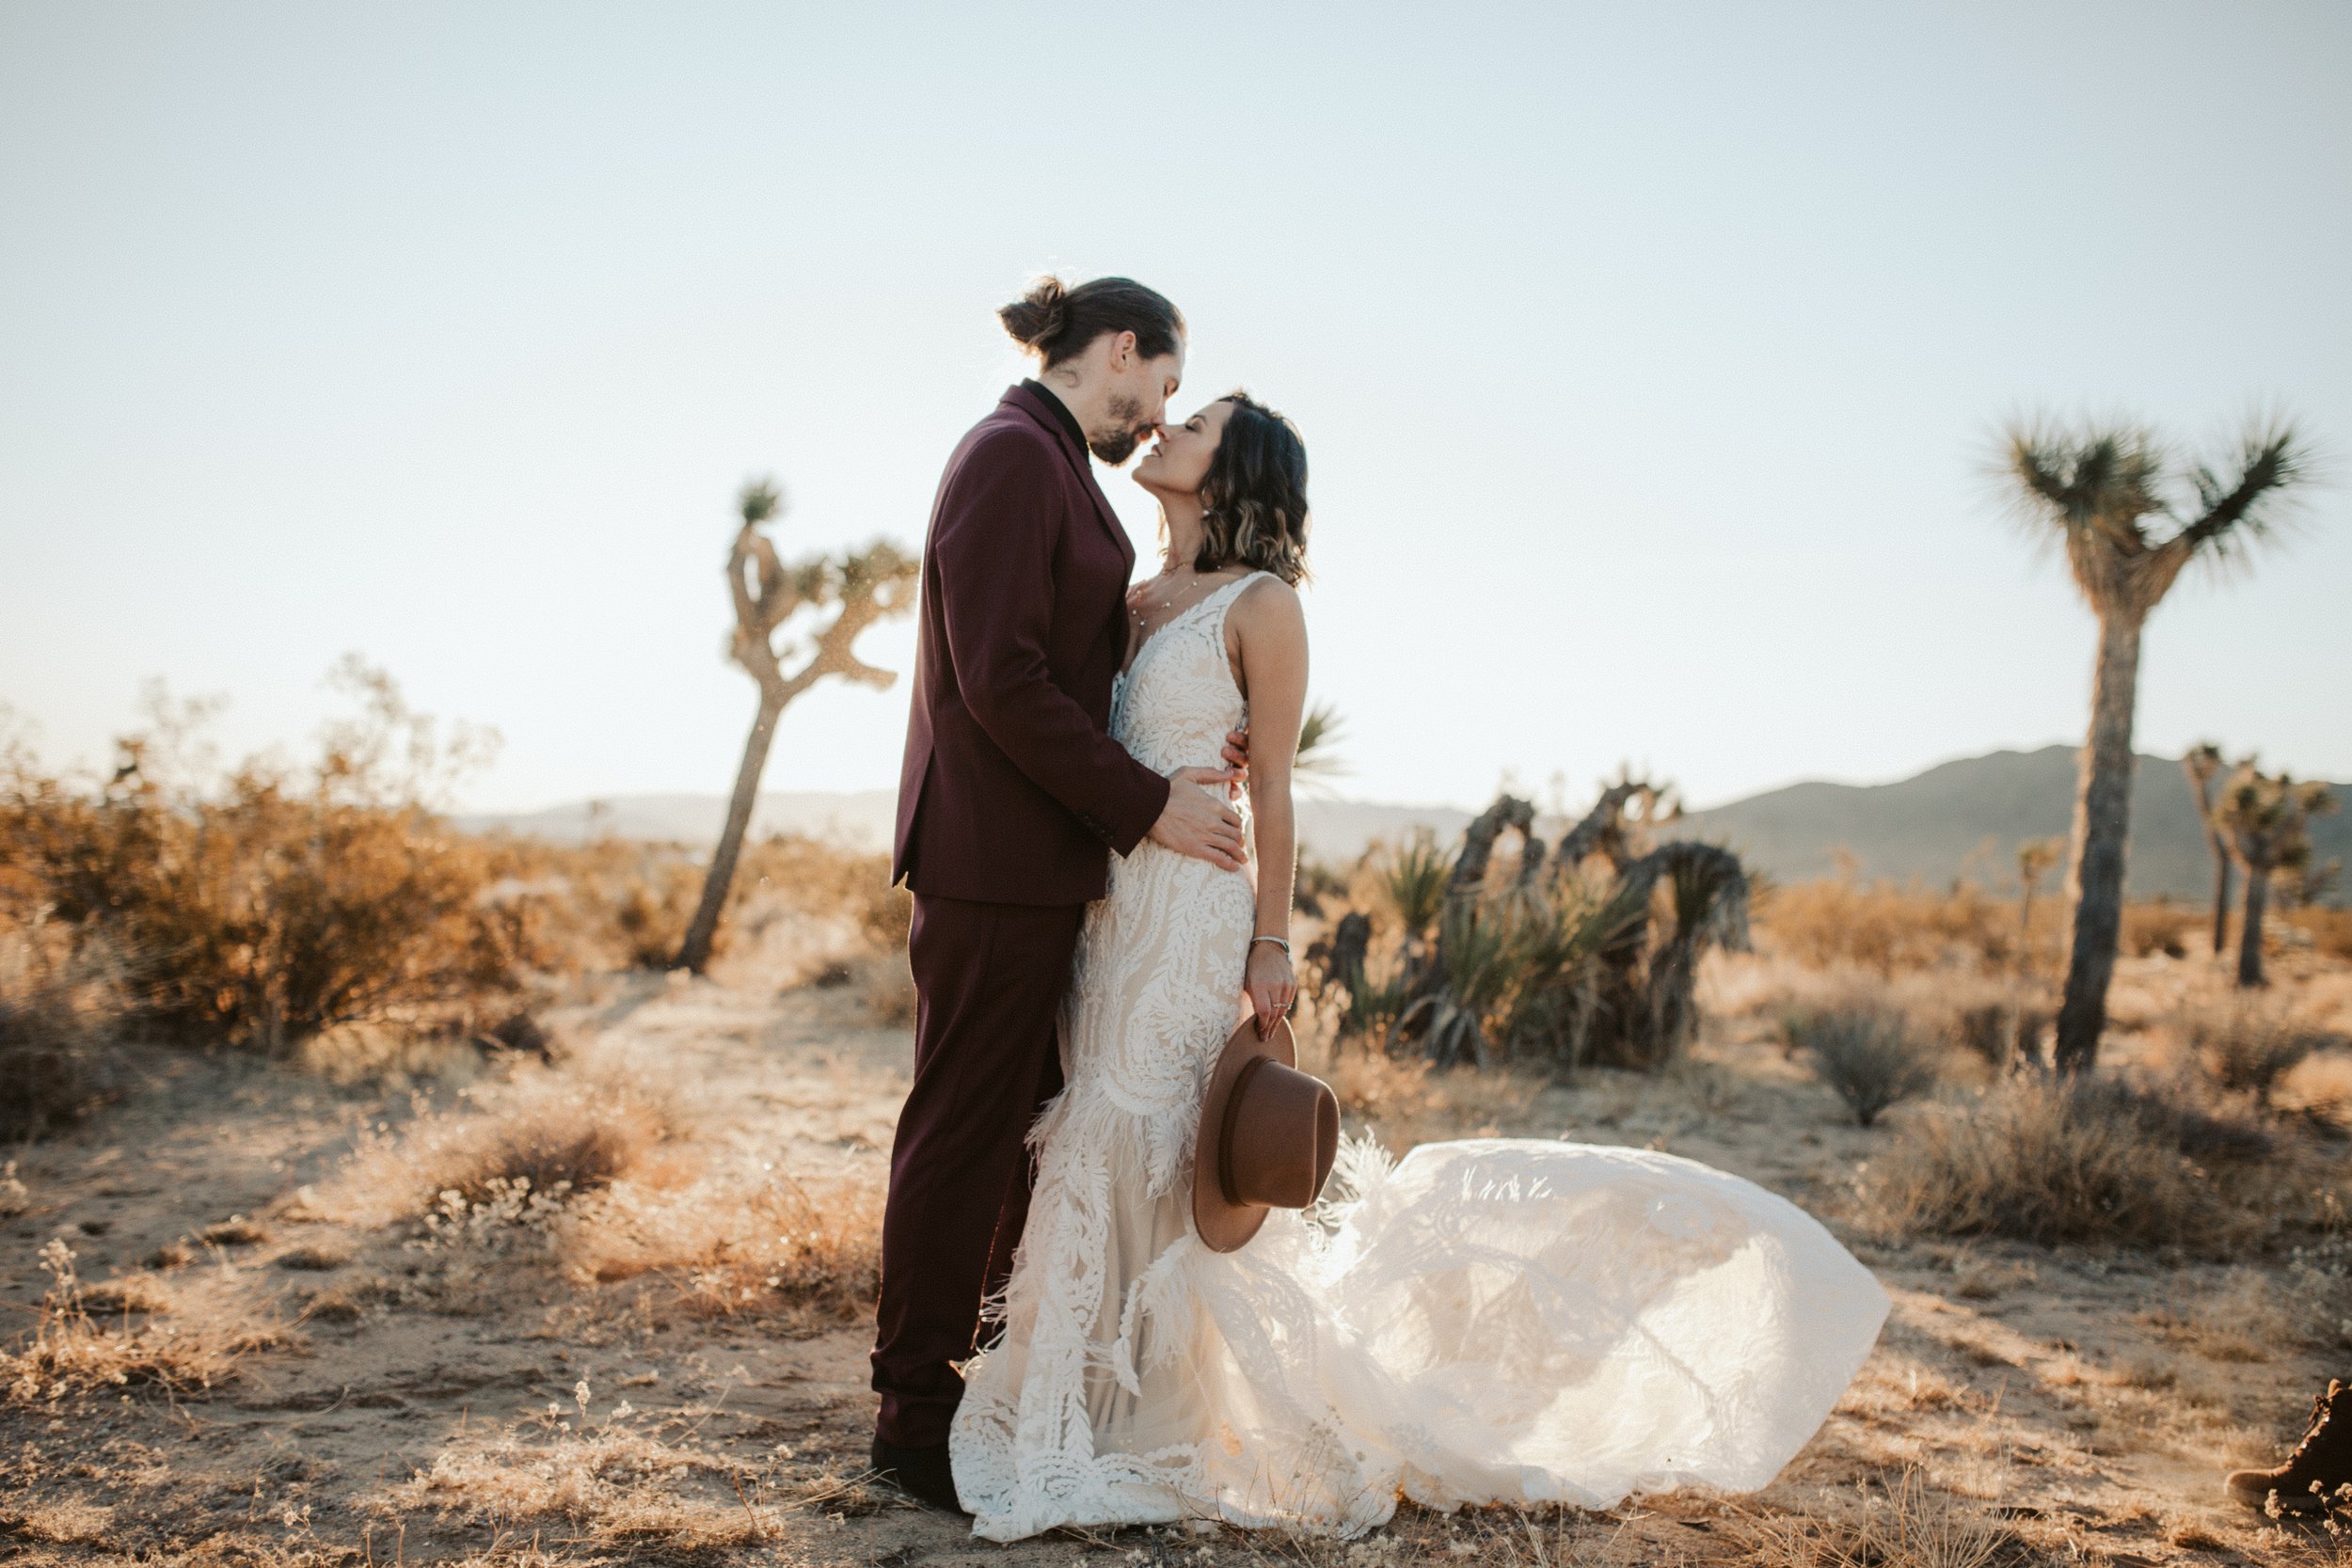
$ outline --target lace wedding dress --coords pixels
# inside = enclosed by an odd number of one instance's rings
[[[1190,1143],[1210,1069],[1242,1011],[1239,985],[1254,917],[1253,880],[1146,843],[1113,865],[1106,895],[1088,909],[1061,1031],[1066,1085],[1030,1132],[1039,1170],[1028,1222],[1006,1294],[990,1307],[1002,1338],[970,1363],[950,1444],[956,1484],[981,1537],[1009,1542],[1054,1528],[1206,1519],[1352,1535],[1387,1521],[1401,1497],[1440,1508],[1496,1501],[1611,1506],[1630,1493],[1694,1483],[1746,1490],[1763,1486],[1816,1431],[1870,1349],[1888,1307],[1883,1290],[1819,1224],[1791,1204],[1742,1180],[1666,1153],[1534,1140],[1482,1139],[1419,1146],[1393,1165],[1369,1140],[1345,1144],[1326,1201],[1310,1214],[1277,1210],[1240,1252],[1214,1254],[1191,1230]],[[1115,690],[1112,735],[1155,770],[1210,763],[1247,711],[1225,654],[1224,613],[1255,577],[1226,585],[1151,636]]]

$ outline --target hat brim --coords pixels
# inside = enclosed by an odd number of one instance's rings
[[[1196,1231],[1204,1244],[1218,1253],[1237,1251],[1255,1236],[1269,1212],[1264,1206],[1228,1201],[1217,1175],[1221,1165],[1225,1106],[1244,1069],[1254,1057],[1269,1057],[1286,1067],[1297,1067],[1295,1040],[1287,1019],[1282,1017],[1266,1036],[1260,1037],[1253,1019],[1245,1019],[1224,1045],[1203,1097],[1195,1147],[1192,1210]]]

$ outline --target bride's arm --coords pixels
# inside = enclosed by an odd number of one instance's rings
[[[1291,785],[1293,762],[1303,718],[1308,673],[1308,646],[1302,610],[1295,591],[1270,578],[1245,591],[1229,613],[1228,626],[1238,641],[1243,689],[1248,704],[1248,786],[1253,814],[1257,869],[1255,935],[1288,940],[1295,865],[1295,823]],[[1294,965],[1286,950],[1271,942],[1252,942],[1243,985],[1262,1033],[1289,1009],[1296,991]]]

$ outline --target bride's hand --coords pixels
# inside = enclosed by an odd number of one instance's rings
[[[1244,990],[1251,1006],[1260,1037],[1264,1037],[1288,1012],[1295,997],[1296,988],[1292,963],[1287,954],[1270,942],[1253,942],[1246,969]]]

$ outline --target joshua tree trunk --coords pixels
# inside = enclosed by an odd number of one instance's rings
[[[2226,951],[2228,928],[2228,908],[2233,893],[2233,863],[2226,850],[2217,847],[2216,861],[2212,949],[2217,958]]]
[[[2101,618],[2090,733],[2079,760],[2079,784],[2071,836],[2068,890],[2073,909],[2070,959],[2056,1033],[2054,1065],[2068,1077],[2088,1070],[2095,1062],[2120,934],[2134,759],[2132,745],[2141,616],[2118,608]]]
[[[2201,827],[2216,867],[2211,950],[2217,958],[2226,951],[2229,903],[2233,889],[2233,862],[2229,836],[2217,818],[2213,785],[2225,769],[2221,752],[2217,744],[2206,741],[2189,749],[2183,757],[2184,772],[2195,795]]]
[[[2268,868],[2249,865],[2236,977],[2236,984],[2242,988],[2258,988],[2266,985],[2263,965],[2262,933],[2266,908],[2269,878]]]
[[[700,974],[706,969],[755,803],[764,768],[786,697],[781,688],[771,689],[765,684],[731,798],[727,816],[707,875],[698,908],[681,944],[675,964]]]

